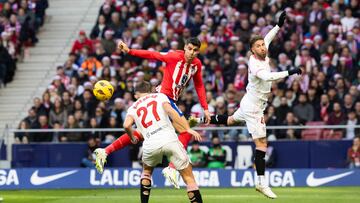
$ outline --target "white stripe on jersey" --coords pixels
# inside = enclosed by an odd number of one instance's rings
[[[176,91],[177,87],[176,89],[177,84],[176,83],[176,79],[179,73],[180,67],[182,63],[182,61],[179,61],[176,65],[173,75],[173,80],[172,87],[174,100],[177,100],[176,93]]]

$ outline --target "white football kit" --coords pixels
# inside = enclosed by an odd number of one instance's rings
[[[248,84],[246,88],[247,91],[240,103],[240,108],[234,113],[233,117],[235,121],[241,121],[245,120],[248,129],[251,134],[253,139],[261,138],[266,137],[266,133],[264,117],[264,111],[266,107],[268,96],[271,90],[271,82],[288,76],[288,71],[276,72],[271,72],[269,61],[270,60],[268,56],[266,56],[265,60],[257,59],[255,55],[251,55],[249,61],[249,69]],[[277,33],[279,31],[280,27],[276,25],[264,38],[266,49],[268,49],[270,43]]]
[[[134,118],[138,131],[144,136],[143,147],[143,162],[150,167],[154,167],[161,162],[164,155],[167,156],[174,165],[177,170],[181,170],[187,167],[189,163],[189,159],[182,144],[178,139],[178,137],[168,115],[163,108],[163,103],[170,103],[170,102],[167,96],[161,93],[153,93],[140,98],[128,109],[128,115]]]

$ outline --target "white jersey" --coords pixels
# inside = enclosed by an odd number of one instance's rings
[[[161,93],[153,93],[140,98],[129,108],[127,114],[133,117],[135,121],[138,130],[142,134],[144,138],[143,147],[144,150],[153,150],[161,147],[170,142],[177,141],[178,139],[177,135],[171,121],[170,121],[169,117],[163,107],[164,102],[170,103],[170,102],[167,96]]]
[[[249,59],[249,72],[248,83],[246,89],[248,94],[253,97],[261,101],[267,102],[268,96],[271,90],[272,81],[275,80],[286,77],[289,73],[287,71],[277,72],[278,73],[271,72],[270,65],[270,60],[268,56],[266,56],[265,60],[258,59],[255,55],[251,55]],[[264,42],[267,50],[269,45],[276,34],[279,31],[280,27],[276,25],[265,37]],[[261,71],[263,75],[257,74]],[[264,74],[265,70],[265,76]]]
[[[249,61],[249,74],[247,88],[246,86],[247,93],[261,100],[267,101],[269,93],[270,93],[271,89],[272,82],[263,80],[257,76],[258,71],[265,69],[266,70],[270,72],[269,56],[268,58],[266,55],[265,61],[257,59],[254,55],[251,55]]]

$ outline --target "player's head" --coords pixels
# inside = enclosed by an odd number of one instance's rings
[[[184,47],[185,54],[185,58],[187,62],[191,62],[199,53],[199,50],[201,46],[201,43],[199,39],[197,38],[192,37],[187,40]]]
[[[135,97],[137,99],[147,94],[151,93],[151,84],[149,82],[143,81],[143,82],[136,84],[135,89],[134,87]]]
[[[267,50],[265,45],[264,38],[261,36],[257,36],[259,35],[252,37],[250,40],[250,49],[253,54],[257,57],[262,59],[266,59],[265,58],[267,54]]]

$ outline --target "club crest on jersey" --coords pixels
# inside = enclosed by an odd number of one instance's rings
[[[196,66],[192,64],[190,67],[190,74],[193,75],[195,74],[197,70]]]

